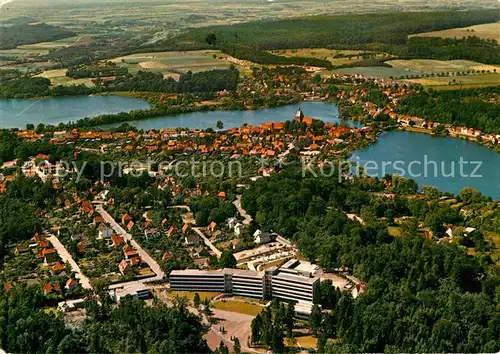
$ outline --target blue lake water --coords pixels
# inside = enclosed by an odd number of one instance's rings
[[[40,123],[51,125],[56,125],[62,122],[67,122],[103,114],[110,114],[140,109],[146,109],[150,107],[147,101],[128,97],[116,96],[73,96],[71,97],[43,98],[44,99],[16,99],[0,100],[0,128],[23,128],[29,123],[36,125]]]
[[[391,131],[381,135],[377,143],[355,152],[350,160],[368,168],[366,172],[373,176],[381,177],[386,173],[396,173],[408,178],[412,178],[420,185],[428,185],[436,187],[440,190],[457,194],[464,187],[472,187],[495,199],[500,199],[500,154],[469,141],[452,138],[440,137],[435,137],[425,134],[402,131]],[[383,166],[384,162],[386,166],[383,172]]]
[[[243,124],[254,125],[272,121],[276,122],[280,121],[293,120],[297,110],[300,106],[305,115],[328,122],[337,123],[346,122],[351,126],[360,127],[360,123],[349,121],[342,121],[339,117],[339,113],[336,106],[322,102],[301,102],[300,104],[290,105],[280,107],[257,110],[235,111],[219,111],[195,112],[171,116],[161,117],[138,121],[130,121],[129,124],[144,130],[165,128],[172,127],[180,127],[194,129],[204,129],[211,128],[215,129],[217,121],[223,121],[225,129],[242,126]],[[120,124],[105,125],[103,128],[115,127]]]
[[[500,199],[500,154],[471,142],[457,139],[434,137],[429,135],[410,132],[393,131],[382,134],[377,143],[354,153],[350,160],[359,161],[362,165],[371,160],[369,167],[377,164],[378,170],[371,169],[367,171],[382,178],[385,173],[396,173],[415,179],[420,185],[424,184],[434,186],[443,191],[457,193],[464,187],[472,187],[493,198]],[[17,100],[0,100],[0,128],[20,128],[29,123],[56,124],[98,115],[148,108],[148,103],[142,100],[118,96],[79,96],[41,99]],[[299,106],[305,115],[333,123],[342,123],[337,107],[323,102],[302,102],[299,104],[252,111],[221,111],[197,112],[130,122],[128,123],[144,130],[172,127],[184,127],[194,129],[215,128],[217,120],[224,122],[224,128],[238,127],[244,124],[257,125],[266,122],[292,120]],[[473,176],[476,163],[480,161],[481,165]],[[362,126],[357,122],[348,122],[352,126]],[[464,162],[460,171],[460,157]],[[382,169],[384,161],[386,166]]]

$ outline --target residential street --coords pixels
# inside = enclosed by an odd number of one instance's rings
[[[203,239],[203,240],[206,246],[210,248],[217,257],[220,258],[222,253],[222,252],[217,249],[211,242],[203,233],[199,228],[196,227],[192,229]]]
[[[241,195],[238,195],[236,200],[233,203],[236,207],[241,216],[244,218],[243,224],[248,225],[252,222],[252,217],[246,213],[246,211],[242,208],[241,203]]]
[[[148,278],[147,281],[151,281],[160,280],[164,278],[165,274],[158,263],[132,238],[132,235],[128,233],[112,218],[110,214],[105,211],[102,205],[97,205],[96,209],[103,218],[113,229],[117,233],[123,236],[137,251],[142,260],[147,263],[156,275],[156,276],[152,278]]]
[[[93,289],[89,280],[82,272],[80,268],[71,255],[60,241],[56,236],[45,231],[44,230],[44,234],[51,243],[56,250],[59,256],[64,262],[69,264],[72,270],[76,273],[76,277],[79,281],[81,285],[84,289]]]

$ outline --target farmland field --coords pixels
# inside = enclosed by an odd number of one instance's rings
[[[380,78],[387,78],[391,77],[398,78],[402,76],[409,75],[418,75],[419,72],[402,68],[376,67],[354,67],[350,68],[342,68],[323,72],[323,75],[328,75],[332,73],[356,75],[356,74],[363,75],[371,77]]]
[[[496,71],[500,72],[500,66],[492,65],[487,65],[473,61],[463,60],[454,60],[446,61],[422,59],[415,59],[411,60],[392,60],[385,62],[395,68],[400,68],[411,71],[416,71],[422,73],[460,72],[464,72],[474,70]]]
[[[184,73],[188,71],[197,72],[205,71],[215,69],[229,69],[230,63],[219,58],[221,52],[213,50],[206,50],[204,51],[178,52],[167,52],[147,53],[135,54],[117,58],[110,60],[121,66],[126,67],[133,73],[139,70],[147,70],[165,73],[172,72],[177,72]],[[217,58],[212,57],[215,55]]]
[[[396,2],[385,0],[361,0],[356,2],[341,0],[329,3],[318,0],[257,1],[235,0],[230,3],[224,0],[214,0],[210,2],[210,7],[199,1],[161,0],[108,0],[104,1],[96,0],[55,0],[51,1],[43,0],[17,0],[8,4],[9,11],[0,11],[0,20],[24,16],[31,17],[55,25],[69,25],[73,29],[84,27],[94,21],[101,23],[107,21],[112,22],[113,26],[130,26],[130,23],[135,22],[137,31],[152,26],[163,26],[170,31],[174,22],[176,30],[180,28],[229,24],[262,19],[274,19],[313,15],[378,12],[377,11],[389,12],[393,10],[400,11],[435,10],[452,6],[458,6],[462,8],[494,7],[499,5],[493,0],[445,0],[421,3],[410,0],[403,0]]]
[[[494,39],[500,42],[500,21],[495,23],[485,24],[459,28],[431,32],[421,33],[412,36],[421,37],[430,37],[455,38],[460,38],[472,36],[476,36],[483,39]]]
[[[303,48],[299,49],[295,49],[281,50],[270,51],[270,53],[277,55],[289,57],[307,57],[311,58],[324,59],[330,61],[333,65],[337,66],[349,64],[354,64],[362,61],[363,59],[362,54],[366,54],[375,53],[370,51],[350,50],[335,50],[324,48]],[[382,58],[388,55],[381,53],[376,55],[377,58]],[[338,55],[349,56],[347,57],[335,57]]]
[[[435,77],[427,78],[413,79],[405,80],[414,83],[418,83],[424,86],[429,87],[436,89],[448,90],[452,89],[463,88],[475,88],[495,86],[500,85],[500,73],[492,73],[488,74],[478,74],[461,76],[445,77]]]
[[[67,69],[58,69],[54,70],[49,70],[35,76],[38,77],[42,77],[50,79],[52,86],[63,85],[75,85],[84,84],[88,86],[93,86],[92,78],[74,79],[66,76]]]

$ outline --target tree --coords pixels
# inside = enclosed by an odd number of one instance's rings
[[[295,323],[295,303],[289,303],[286,309],[286,311],[284,321],[285,326],[287,333],[287,338],[291,339],[293,336],[293,330]]]
[[[227,250],[224,250],[221,255],[220,259],[219,260],[219,267],[222,268],[236,268],[237,262],[231,251]]]
[[[239,339],[236,337],[234,340],[233,351],[234,349],[234,354],[240,354],[241,352],[241,347]]]
[[[205,298],[204,302],[203,300],[203,313],[208,317],[210,317],[213,313],[210,306],[211,306],[210,301],[208,298]]]
[[[319,331],[321,327],[322,315],[321,310],[318,305],[315,304],[312,309],[309,320],[309,327],[312,333],[316,336],[318,336]]]
[[[215,34],[215,33],[211,32],[213,33],[209,33],[206,37],[206,41],[209,45],[213,45],[214,46],[216,44],[217,38]]]
[[[220,120],[218,120],[216,124],[217,129],[222,130],[224,125],[222,121]]]
[[[194,305],[197,309],[200,305],[201,303],[201,301],[200,297],[198,293],[195,293],[194,296],[193,300],[194,304]]]

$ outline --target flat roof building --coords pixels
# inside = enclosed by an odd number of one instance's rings
[[[318,289],[320,281],[319,277],[311,277],[310,272],[302,270],[296,270],[292,268],[301,262],[295,261],[287,263],[290,268],[280,268],[272,267],[264,271],[256,271],[236,269],[206,270],[191,269],[181,270],[175,270],[170,273],[170,286],[172,290],[206,292],[217,292],[260,299],[279,299],[285,301],[291,301],[296,303],[296,312],[302,314],[309,315],[314,302],[315,294]]]
[[[251,297],[261,299],[265,299],[265,285],[264,280],[265,272],[259,272],[248,270],[231,269],[231,280],[232,286],[231,293],[235,295]]]
[[[226,272],[223,270],[210,271],[210,270],[205,271],[196,269],[187,269],[185,270],[172,270],[169,276],[171,289],[175,290],[184,291],[216,292],[224,293],[229,291],[226,290]]]

